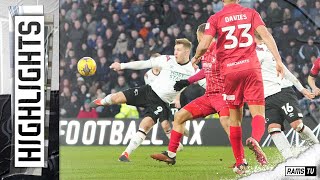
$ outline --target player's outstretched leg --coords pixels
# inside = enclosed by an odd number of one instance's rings
[[[174,121],[173,124],[173,131],[172,129],[171,134],[170,141],[168,147],[168,151],[166,151],[160,154],[152,154],[151,157],[152,158],[156,160],[162,161],[168,163],[166,164],[170,164],[174,165],[176,162],[176,154],[180,141],[183,136],[184,126],[184,122],[188,120],[193,118],[191,113],[188,111],[182,108],[182,109],[178,111],[175,115]]]
[[[101,99],[99,98],[92,101],[89,105],[91,108],[95,108],[99,106],[107,106],[113,104],[119,104],[126,103],[127,101],[125,95],[124,96],[123,92],[118,92],[116,93],[107,95],[105,98]]]
[[[139,147],[146,137],[147,134],[150,130],[153,127],[154,123],[153,119],[150,117],[145,117],[141,122],[139,126],[139,129],[135,135],[131,139],[129,144],[125,150],[120,156],[118,160],[122,162],[130,162],[130,161],[129,157],[132,152]]]
[[[311,129],[307,126],[303,124],[302,120],[297,120],[295,121],[291,123],[290,122],[291,127],[295,129],[299,134],[302,139],[306,141],[308,145],[318,144],[319,142],[319,141],[315,135],[313,133]]]

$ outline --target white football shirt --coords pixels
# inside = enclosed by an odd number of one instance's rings
[[[173,87],[177,81],[184,79],[186,79],[191,76],[195,74],[195,70],[190,61],[187,63],[183,65],[177,64],[175,56],[163,55],[158,57],[151,59],[150,60],[152,64],[152,67],[158,67],[162,68],[159,74],[149,85],[151,86],[153,90],[164,102],[169,103],[173,102],[174,99],[179,92],[175,91]]]
[[[281,91],[281,80],[277,75],[276,66],[276,62],[272,54],[268,49],[266,45],[264,44],[258,45],[257,43],[256,49],[257,55],[261,65],[262,76],[263,80],[264,90],[264,96],[265,98]]]
[[[293,85],[301,92],[304,88],[296,77],[285,67],[284,68],[284,77],[282,80],[281,78],[277,76],[276,66],[276,62],[271,52],[270,52],[265,44],[261,44],[256,46],[256,50],[258,58],[261,64],[263,82],[264,86],[264,92],[265,98],[281,91],[281,88],[289,87]]]
[[[145,84],[149,84],[155,80],[158,75],[155,75],[152,70],[151,68],[150,70],[149,70],[145,73],[144,78]]]

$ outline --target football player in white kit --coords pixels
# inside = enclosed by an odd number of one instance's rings
[[[303,116],[299,107],[297,97],[294,91],[291,86],[294,85],[306,98],[310,99],[314,98],[314,94],[312,93],[302,86],[298,79],[286,68],[285,69],[284,78],[282,79],[277,76],[277,72],[275,68],[276,64],[273,56],[258,34],[255,34],[256,36],[255,40],[257,44],[256,50],[258,58],[261,64],[264,88],[265,102],[266,102],[265,111],[266,115],[265,115],[268,127],[268,131],[270,135],[276,146],[281,153],[285,159],[289,158],[293,156],[289,143],[283,132],[283,124],[284,120],[288,121],[293,129],[298,132],[302,139],[306,140],[309,144],[319,143],[318,139],[315,136],[309,127],[303,124],[302,118]]]
[[[149,70],[145,73],[144,78],[145,84],[150,84],[154,81],[155,81],[161,70],[159,67],[155,67]],[[161,127],[162,127],[164,131],[166,136],[170,139],[171,133],[171,126],[169,122],[169,120],[174,120],[169,118],[168,120],[163,120],[161,123]],[[178,110],[174,110],[178,108],[173,108],[169,107],[171,111],[171,113],[170,117],[173,117],[174,113]],[[178,151],[182,151],[183,150],[183,146],[180,141],[178,149]],[[151,58],[154,58],[160,56],[162,55],[158,53],[154,53],[156,54],[151,55]],[[185,136],[189,137],[189,131],[186,129],[185,128],[184,135]],[[180,95],[181,94],[178,94],[175,99],[175,102],[172,103],[174,103],[177,101],[179,101]]]
[[[146,113],[139,126],[139,130],[137,132],[132,138],[128,146],[119,158],[119,161],[129,161],[129,155],[142,143],[146,136],[158,119],[161,123],[164,120],[168,120],[170,113],[168,105],[172,102],[179,92],[175,91],[173,87],[176,81],[188,78],[196,72],[189,59],[192,46],[191,42],[184,38],[175,40],[174,55],[162,55],[158,57],[143,61],[137,61],[126,63],[114,63],[109,67],[116,71],[127,69],[138,70],[157,67],[161,69],[161,73],[149,85],[145,85],[137,88],[132,88],[125,91],[107,95],[104,99],[95,99],[90,105],[91,107],[106,106],[113,104],[119,104],[126,103],[129,105],[144,107],[146,108]]]

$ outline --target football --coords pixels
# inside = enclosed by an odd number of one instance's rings
[[[90,57],[84,57],[80,59],[77,64],[77,68],[79,73],[83,76],[91,76],[95,74],[96,70],[96,64],[95,60]]]

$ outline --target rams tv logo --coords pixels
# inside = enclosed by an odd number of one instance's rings
[[[15,167],[44,167],[44,129],[45,107],[44,88],[45,82],[44,71],[45,67],[44,52],[44,16],[15,16],[15,33],[14,37],[15,45],[15,54],[14,61],[15,65],[14,106],[15,113],[14,111],[15,151]]]
[[[317,172],[316,166],[285,166],[285,176],[316,176]]]

